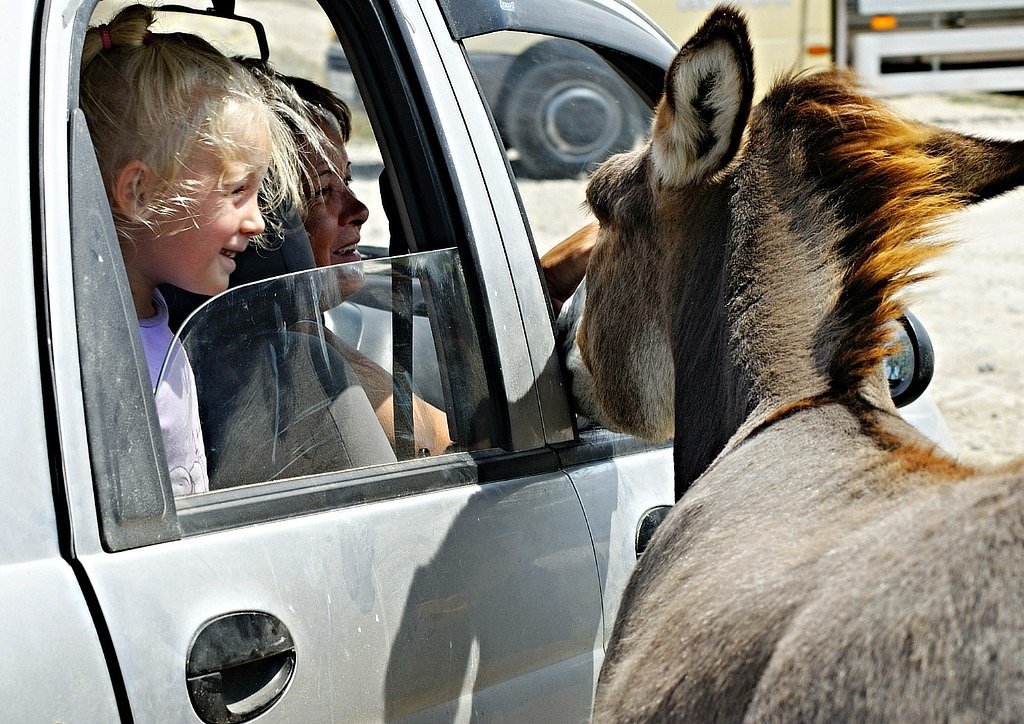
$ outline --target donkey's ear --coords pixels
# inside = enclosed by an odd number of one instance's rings
[[[943,178],[951,192],[961,195],[966,203],[972,203],[988,199],[1020,186],[1024,185],[1024,140],[1016,142],[984,139],[964,135],[951,131],[937,129],[926,143],[926,150],[929,155],[945,159]]]
[[[753,59],[746,22],[737,10],[728,6],[721,6],[715,9],[695,35],[682,47],[667,72],[664,95],[657,108],[652,135],[652,153],[654,165],[663,183],[676,186],[698,182],[725,166],[736,154],[750,110],[753,91]]]

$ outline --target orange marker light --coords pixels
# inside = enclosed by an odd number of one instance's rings
[[[897,26],[897,18],[892,15],[879,15],[871,17],[870,26],[872,30],[879,31],[886,31],[895,29]]]
[[[809,45],[806,50],[807,54],[811,56],[823,56],[831,54],[831,47],[827,45]]]

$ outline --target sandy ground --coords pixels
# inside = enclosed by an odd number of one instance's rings
[[[962,459],[973,463],[1000,462],[1024,453],[1024,191],[1020,190],[959,213],[944,232],[959,242],[937,265],[937,277],[919,286],[912,307],[929,330],[937,353],[935,375],[929,391],[944,415]],[[892,101],[903,112],[929,122],[992,138],[1024,139],[1024,98],[1005,96],[973,96],[955,97],[915,96]]]

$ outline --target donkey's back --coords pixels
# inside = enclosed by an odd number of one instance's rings
[[[625,597],[601,675],[594,720],[710,720],[714,719],[939,721],[955,718],[983,721],[1016,721],[1024,710],[1024,464],[984,474],[951,463],[948,469],[914,468],[914,460],[901,460],[850,432],[857,422],[842,406],[825,406],[777,423],[722,457],[676,506],[645,553]],[[895,417],[885,423],[922,447],[929,443]],[[803,449],[813,438],[815,455]]]

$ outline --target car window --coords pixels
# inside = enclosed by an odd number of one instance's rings
[[[652,115],[649,106],[600,54],[578,42],[522,32],[502,31],[465,39],[462,43],[508,157],[539,254],[594,219],[584,207],[585,176],[612,154],[633,149],[647,132]]]
[[[172,375],[180,358],[186,355],[196,378],[211,490],[490,447],[490,409],[482,358],[457,251],[451,249],[312,269],[234,288],[204,304],[184,324],[163,365],[162,378]]]
[[[316,2],[290,2],[286,12],[261,2],[238,0],[234,10],[264,23],[272,65],[279,71],[332,85],[326,49],[335,43],[354,82],[344,96],[352,111],[352,134],[347,147],[352,167],[352,188],[369,210],[361,235],[362,262],[257,281],[232,289],[201,306],[181,328],[171,350],[187,358],[194,371],[212,492],[232,489],[230,513],[201,508],[205,495],[171,498],[170,491],[187,471],[167,471],[159,421],[123,270],[110,267],[120,254],[84,117],[75,111],[73,199],[76,306],[94,481],[106,548],[116,551],[191,533],[237,525],[318,507],[361,502],[474,481],[476,464],[451,454],[491,450],[485,462],[498,466],[502,450],[517,450],[514,434],[530,401],[509,394],[504,375],[530,378],[528,358],[517,372],[518,359],[498,356],[492,318],[481,302],[489,296],[446,162],[432,136],[434,122],[413,101],[418,78],[407,73],[376,10],[368,5],[349,9],[360,17],[328,17]],[[263,495],[263,483],[286,480],[293,502],[245,509],[247,495]],[[252,52],[251,39],[227,35],[209,39],[225,53]],[[101,1],[79,27],[108,20],[123,3]],[[146,432],[137,439],[114,434],[128,410]],[[307,486],[326,484],[355,493],[309,494]],[[344,287],[355,275],[361,280],[359,290]],[[522,436],[532,441],[542,434],[532,430]]]

